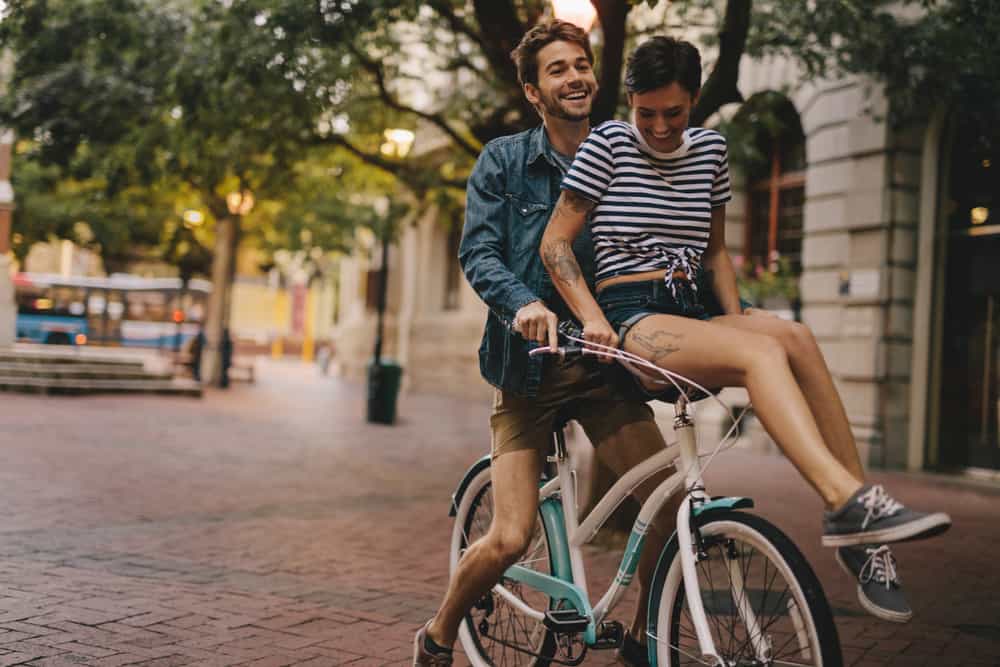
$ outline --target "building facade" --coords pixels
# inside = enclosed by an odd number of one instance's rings
[[[998,452],[1000,361],[1000,227],[989,218],[998,183],[991,150],[963,120],[963,109],[932,109],[923,123],[900,130],[883,121],[889,104],[868,81],[853,79],[798,84],[798,74],[788,62],[744,60],[739,83],[747,101],[769,97],[793,129],[762,147],[764,161],[753,168],[733,164],[735,195],[728,207],[727,242],[733,254],[746,260],[783,254],[798,277],[800,317],[815,333],[839,387],[865,460],[878,467],[960,470],[991,477],[1000,467]],[[391,257],[390,350],[404,365],[408,389],[487,397],[490,392],[478,375],[476,353],[486,309],[461,277],[456,258],[458,225],[437,219],[432,207],[409,223]],[[365,305],[366,258],[358,255],[341,263],[339,316],[333,330],[341,373],[358,378],[371,355],[374,315]],[[724,109],[711,123],[740,120],[738,108]]]

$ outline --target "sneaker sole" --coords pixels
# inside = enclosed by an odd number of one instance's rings
[[[856,587],[856,593],[860,606],[871,615],[883,620],[896,623],[906,623],[910,621],[913,615],[912,611],[908,612],[900,612],[881,607],[870,601],[864,593],[863,588],[859,583]],[[834,556],[842,570],[856,582],[857,576],[851,570],[843,560],[838,551]]]
[[[951,525],[951,518],[945,513],[934,513],[913,521],[884,529],[845,534],[822,535],[822,545],[828,547],[856,546],[873,543],[879,544],[924,539],[938,535],[946,531]]]

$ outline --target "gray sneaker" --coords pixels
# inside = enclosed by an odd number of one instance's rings
[[[888,546],[865,545],[856,547],[843,547],[836,550],[836,560],[845,571],[857,581],[857,594],[860,605],[871,614],[883,620],[899,623],[907,623],[912,617],[912,611],[903,592],[901,582],[896,571],[896,560]]]
[[[440,646],[428,638],[427,631],[428,621],[416,634],[414,640],[414,650],[413,667],[451,667],[453,660],[452,650]]]
[[[821,544],[830,547],[854,546],[874,543],[878,544],[926,538],[942,533],[950,527],[952,519],[945,513],[925,514],[908,509],[890,496],[880,484],[862,486],[841,509],[824,513],[824,533]]]

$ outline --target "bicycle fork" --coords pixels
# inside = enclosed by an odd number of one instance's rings
[[[675,405],[674,431],[678,439],[680,464],[685,472],[685,481],[687,492],[687,501],[681,503],[677,514],[676,529],[686,598],[702,657],[723,667],[727,664],[718,653],[709,627],[697,574],[697,562],[704,557],[700,534],[694,520],[696,510],[708,500],[702,478],[693,421],[688,412],[688,401],[682,396]],[[728,559],[727,566],[736,610],[749,633],[758,660],[767,661],[771,649],[760,631],[760,624],[748,600],[741,571],[734,559]]]

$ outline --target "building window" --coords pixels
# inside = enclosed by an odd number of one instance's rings
[[[774,269],[775,260],[779,258],[795,276],[801,273],[805,174],[805,139],[798,114],[791,102],[778,92],[765,92],[754,96],[745,103],[731,123],[731,160],[743,168],[746,175],[747,205],[743,244],[743,257],[750,265]]]

